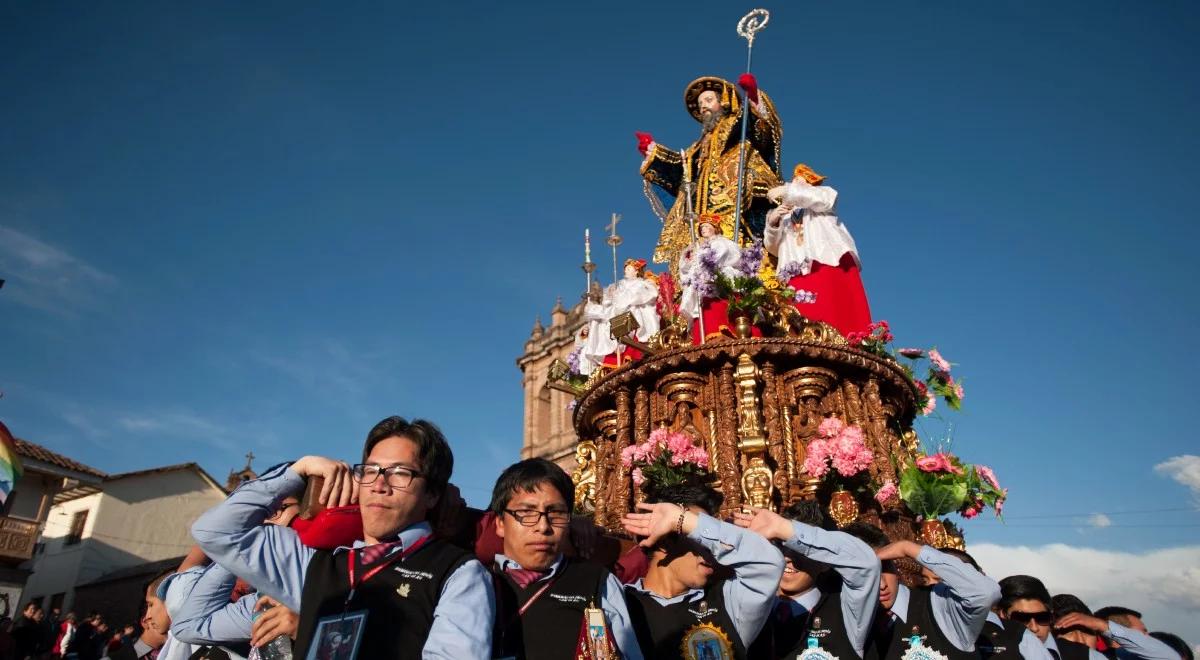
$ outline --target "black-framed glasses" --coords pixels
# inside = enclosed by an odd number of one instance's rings
[[[571,519],[571,513],[567,511],[556,510],[546,511],[545,512],[531,509],[513,510],[505,509],[505,513],[510,514],[521,526],[532,527],[538,525],[542,517],[545,516],[549,524],[554,527],[564,527],[568,525]]]
[[[352,467],[352,476],[354,480],[364,485],[369,485],[377,481],[381,474],[385,475],[386,482],[389,486],[400,489],[407,488],[415,478],[423,476],[419,471],[403,466],[395,466],[387,468],[373,464],[357,464]]]
[[[1009,613],[1009,619],[1025,625],[1031,621],[1036,621],[1039,625],[1046,626],[1050,625],[1054,620],[1053,613],[1048,611],[1030,612],[1013,611]]]

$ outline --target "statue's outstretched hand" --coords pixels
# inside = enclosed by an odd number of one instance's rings
[[[758,85],[755,77],[750,73],[743,73],[738,80],[738,86],[742,88],[751,103],[757,104],[759,100],[758,93]]]
[[[638,150],[643,156],[647,156],[652,149],[654,144],[654,140],[651,134],[639,131],[634,133],[638,141]]]

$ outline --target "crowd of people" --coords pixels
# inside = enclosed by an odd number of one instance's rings
[[[881,528],[859,521],[838,530],[813,501],[798,501],[780,513],[750,508],[720,520],[721,493],[703,482],[645,483],[645,500],[621,522],[638,544],[610,561],[592,561],[603,540],[588,519],[574,516],[574,483],[560,467],[543,459],[526,459],[506,468],[495,483],[488,512],[469,512],[451,484],[453,451],[436,425],[389,416],[369,432],[359,465],[313,455],[276,467],[243,485],[192,524],[197,547],[178,569],[157,577],[147,586],[140,632],[130,625],[113,634],[98,615],[76,623],[71,613],[56,622],[31,604],[11,628],[4,658],[238,658],[339,660],[389,658],[596,658],[968,660],[1194,660],[1190,648],[1176,635],[1149,631],[1139,612],[1123,607],[1091,608],[1072,594],[1051,595],[1039,578],[1022,574],[994,580],[968,553],[889,538]]]

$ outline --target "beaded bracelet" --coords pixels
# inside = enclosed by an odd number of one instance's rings
[[[680,507],[681,511],[677,522],[675,531],[679,534],[683,534],[683,526],[687,510],[681,503],[676,505]]]

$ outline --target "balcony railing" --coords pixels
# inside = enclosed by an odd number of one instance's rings
[[[38,523],[34,521],[15,517],[0,516],[0,559],[16,560],[23,561],[31,558],[38,535]]]

